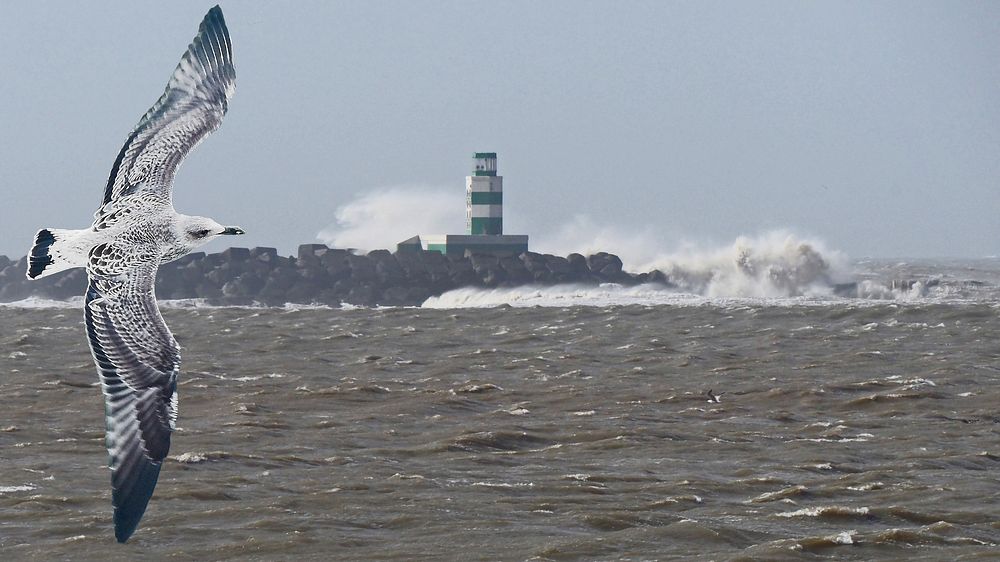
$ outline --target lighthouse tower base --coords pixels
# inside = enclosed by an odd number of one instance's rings
[[[463,257],[467,250],[476,253],[508,254],[519,255],[528,251],[528,235],[419,235],[397,244],[397,252],[418,251],[436,251],[451,256]]]

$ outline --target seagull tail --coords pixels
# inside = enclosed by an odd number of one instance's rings
[[[46,228],[41,230],[36,234],[33,246],[28,255],[28,268],[26,274],[29,279],[37,279],[71,268],[84,266],[86,262],[86,253],[83,242],[88,230],[73,230],[51,229]]]

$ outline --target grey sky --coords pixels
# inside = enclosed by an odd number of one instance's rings
[[[234,44],[238,88],[225,122],[184,164],[175,184],[175,206],[182,212],[207,215],[248,230],[243,244],[276,246],[287,253],[331,224],[336,209],[375,189],[420,184],[455,188],[455,225],[464,225],[464,182],[472,151],[496,151],[505,181],[505,230],[540,236],[583,214],[598,225],[650,231],[666,246],[684,240],[732,241],[736,236],[786,228],[817,237],[853,256],[980,256],[1000,254],[1000,2],[222,2]],[[0,2],[0,254],[23,256],[39,227],[84,228],[99,202],[111,165],[128,131],[157,97],[211,2]]]

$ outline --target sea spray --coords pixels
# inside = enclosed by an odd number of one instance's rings
[[[831,296],[836,285],[850,280],[845,256],[838,252],[827,250],[821,242],[801,239],[784,231],[776,231],[753,237],[740,236],[731,246],[712,249],[691,248],[655,259],[644,267],[651,269],[659,269],[667,274],[668,278],[683,291],[708,297],[762,297]]]
[[[528,286],[492,289],[468,288],[457,289],[429,299],[422,305],[428,308],[451,308],[509,306],[606,306],[636,304],[645,305],[696,305],[711,301],[717,304],[726,299],[783,299],[790,304],[828,300],[835,296],[837,285],[850,280],[845,256],[826,250],[822,243],[798,238],[786,232],[777,231],[754,237],[740,237],[730,246],[705,250],[691,248],[672,254],[665,254],[637,268],[641,270],[659,269],[665,273],[671,285],[647,284],[628,287],[615,284],[585,285]]]
[[[629,230],[607,225],[598,225],[587,216],[576,216],[557,228],[553,235],[540,237],[536,245],[546,251],[561,253],[577,252],[585,255],[600,250],[612,251],[619,255],[627,271],[649,271],[657,269],[665,273],[680,291],[708,297],[759,297],[826,296],[833,294],[835,285],[853,281],[846,258],[842,253],[828,249],[822,241],[802,237],[782,228],[752,236],[740,236],[731,244],[723,246],[686,242],[676,246],[667,242],[648,227]]]
[[[683,304],[700,304],[703,300],[694,295],[679,293],[659,284],[650,284],[628,287],[610,283],[597,286],[579,285],[528,286],[492,289],[481,289],[471,287],[453,290],[426,300],[421,307],[428,308],[488,308],[500,306],[525,307],[537,307],[606,306],[640,304],[644,305]]]
[[[335,221],[317,234],[317,239],[331,247],[354,248],[366,251],[384,248],[395,249],[396,244],[415,235],[454,232],[461,232],[462,224],[461,199],[456,204],[453,190],[422,185],[410,185],[381,188],[362,194],[337,208],[335,212]]]

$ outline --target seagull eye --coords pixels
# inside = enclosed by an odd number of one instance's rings
[[[206,237],[209,233],[210,232],[207,228],[203,230],[193,231],[193,236],[196,238],[202,238]]]

